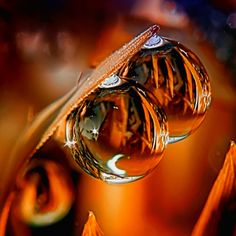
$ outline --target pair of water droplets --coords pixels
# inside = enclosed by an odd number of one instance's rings
[[[167,145],[181,140],[187,137],[199,127],[210,104],[211,96],[209,79],[204,67],[196,55],[178,42],[154,34],[143,46],[140,51],[136,54],[120,69],[114,74],[108,78],[92,93],[83,101],[80,107],[73,111],[67,119],[66,128],[66,142],[70,144],[69,147],[74,158],[81,168],[90,175],[110,183],[124,183],[134,181],[145,176],[154,169],[162,158]]]

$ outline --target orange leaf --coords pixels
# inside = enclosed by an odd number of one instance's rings
[[[234,142],[231,142],[230,150],[227,154],[222,168],[216,180],[208,197],[207,201],[199,218],[196,224],[192,233],[192,236],[213,235],[218,235],[221,229],[222,225],[222,220],[224,219],[224,215],[227,210],[232,204],[235,197],[236,189],[235,174],[236,176],[236,146]]]
[[[95,216],[91,210],[89,213],[88,219],[85,225],[84,224],[84,228],[83,231],[82,236],[104,236],[104,235],[97,222]]]

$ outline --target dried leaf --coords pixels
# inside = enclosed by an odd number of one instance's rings
[[[100,227],[96,221],[95,215],[94,215],[92,211],[90,211],[89,214],[88,219],[85,225],[84,224],[84,228],[83,231],[82,236],[104,236],[104,235],[101,229],[100,228]]]
[[[196,224],[192,233],[192,236],[197,236],[222,235],[218,232],[221,230],[222,222],[224,218],[224,214],[230,206],[232,206],[235,200],[236,186],[235,178],[236,174],[236,146],[234,142],[231,142],[230,150],[227,154],[222,168],[216,180],[208,197],[207,201],[199,218]],[[223,234],[228,235],[225,230]]]

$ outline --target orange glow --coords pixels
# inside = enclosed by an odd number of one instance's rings
[[[6,227],[9,216],[11,206],[15,196],[14,195],[16,194],[12,193],[8,196],[8,198],[2,211],[0,215],[0,236],[5,236],[6,231]]]
[[[41,226],[49,225],[54,223],[60,220],[67,214],[71,207],[74,199],[74,194],[72,185],[71,180],[68,175],[64,168],[57,164],[53,162],[48,160],[46,161],[36,161],[36,163],[32,164],[26,175],[30,175],[20,182],[19,185],[20,190],[16,199],[14,203],[14,210],[18,218],[22,221],[28,225]],[[39,172],[35,171],[35,173],[32,172],[38,168],[43,168],[46,174],[46,176]],[[44,180],[46,177],[48,180],[48,187]],[[31,170],[31,174],[29,174]]]
[[[87,31],[85,37],[80,26],[85,23],[73,18],[73,24],[67,26],[68,22],[55,20],[54,29],[40,26],[34,31],[17,29],[11,35],[15,44],[8,47],[14,52],[8,55],[10,60],[6,60],[0,49],[0,69],[4,69],[1,79],[3,83],[10,84],[5,89],[3,85],[0,95],[0,180],[0,200],[4,194],[10,192],[6,179],[11,175],[12,182],[20,171],[26,174],[15,182],[16,192],[10,194],[0,202],[4,206],[0,216],[0,236],[24,236],[43,235],[60,235],[62,227],[69,236],[113,236],[189,236],[193,231],[193,236],[201,235],[210,224],[213,211],[220,215],[226,200],[231,201],[235,186],[235,169],[236,145],[232,144],[222,169],[219,175],[228,145],[229,140],[236,138],[235,112],[236,108],[236,95],[229,71],[223,63],[216,58],[214,49],[198,32],[196,25],[191,24],[185,14],[170,15],[171,9],[160,12],[159,0],[139,0],[132,12],[136,17],[118,19],[116,24],[108,20],[104,22],[92,22],[90,27],[83,26]],[[197,131],[185,140],[167,146],[165,156],[154,171],[142,180],[128,184],[108,184],[84,174],[75,164],[68,150],[69,143],[65,143],[65,132],[58,132],[57,137],[51,134],[62,124],[67,113],[66,109],[74,109],[73,102],[81,101],[76,98],[64,109],[64,101],[68,101],[72,95],[62,102],[61,116],[53,123],[45,122],[40,131],[36,128],[29,131],[27,136],[21,136],[20,132],[26,124],[29,107],[36,113],[56,98],[64,94],[74,86],[76,92],[84,98],[86,97],[87,89],[97,78],[96,85],[100,84],[103,79],[116,71],[115,67],[134,53],[136,47],[129,47],[129,54],[124,48],[108,60],[102,70],[91,75],[92,79],[83,83],[87,77],[83,77],[76,85],[76,76],[82,71],[96,66],[113,51],[132,38],[138,32],[155,21],[163,24],[158,34],[172,38],[186,45],[200,57],[210,76],[213,102],[202,124]],[[21,140],[25,148],[31,148],[35,140],[41,138],[44,132],[43,139],[26,169],[21,170],[17,164],[24,154],[17,152],[11,159],[9,154],[15,146],[15,138]],[[137,157],[131,165],[127,160],[117,161],[117,167],[128,166],[130,172],[135,173],[135,165],[142,169],[148,169],[155,165],[152,159],[144,162]],[[113,125],[109,131],[113,133],[110,146],[115,147],[124,141],[123,127]],[[193,99],[191,76],[194,67],[184,65],[186,70],[186,80],[189,87],[189,99]],[[178,120],[173,124],[172,129],[182,128],[193,125],[192,121]],[[160,69],[156,66],[154,70],[155,84],[160,86]],[[115,121],[125,119],[126,113],[120,113],[110,117]],[[108,156],[109,148],[97,145],[96,151],[103,150],[104,157]],[[37,171],[37,166],[41,166],[46,176],[46,183],[42,172]],[[147,34],[138,42],[139,48],[147,38]],[[199,115],[193,122],[200,123],[204,117]],[[168,84],[173,95],[173,83],[171,79]],[[94,1],[92,6],[102,4],[103,1]],[[157,58],[152,56],[153,65],[157,65]],[[50,234],[51,227],[56,230],[56,234]],[[46,154],[49,148],[53,156]],[[81,10],[78,2],[76,11]],[[169,61],[166,68],[170,71]],[[96,21],[100,16],[95,14]],[[85,0],[83,4],[91,4]],[[125,106],[119,101],[120,107]],[[110,69],[108,63],[113,63]],[[108,140],[109,135],[103,139]],[[38,118],[38,123],[43,121]],[[186,103],[186,109],[190,106]],[[58,148],[60,154],[58,159]]]

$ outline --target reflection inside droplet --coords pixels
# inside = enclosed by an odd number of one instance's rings
[[[157,47],[161,45],[162,45],[163,41],[163,39],[159,36],[157,35],[159,34],[154,34],[150,39],[146,41],[147,42],[143,45],[143,49],[152,49]]]
[[[73,143],[70,148],[74,158],[77,162],[86,172],[95,177],[110,183],[123,183],[133,181],[143,177],[147,174],[158,164],[162,157],[167,142],[168,134],[167,126],[164,113],[152,100],[152,96],[141,86],[132,81],[127,81],[119,78],[119,86],[114,86],[111,88],[104,88],[101,86],[93,93],[89,95],[79,108],[74,111],[68,118],[66,126],[66,143]]]
[[[125,175],[126,173],[126,171],[122,169],[120,169],[116,166],[116,162],[120,159],[124,157],[124,154],[116,154],[118,155],[114,155],[112,159],[108,161],[107,160],[107,165],[110,170],[113,170],[111,171],[121,176]]]
[[[161,43],[154,47],[149,48],[145,46],[133,57],[129,61],[118,73],[119,76],[137,81],[152,93],[156,98],[157,102],[164,110],[167,116],[169,127],[169,133],[170,137],[169,142],[172,143],[183,139],[196,130],[202,122],[205,116],[205,114],[210,104],[211,98],[210,83],[205,68],[195,54],[179,43],[165,38],[163,38]]]
[[[118,76],[114,74],[115,75],[112,75],[103,82],[101,83],[100,88],[110,88],[118,86],[121,84],[121,80]]]

